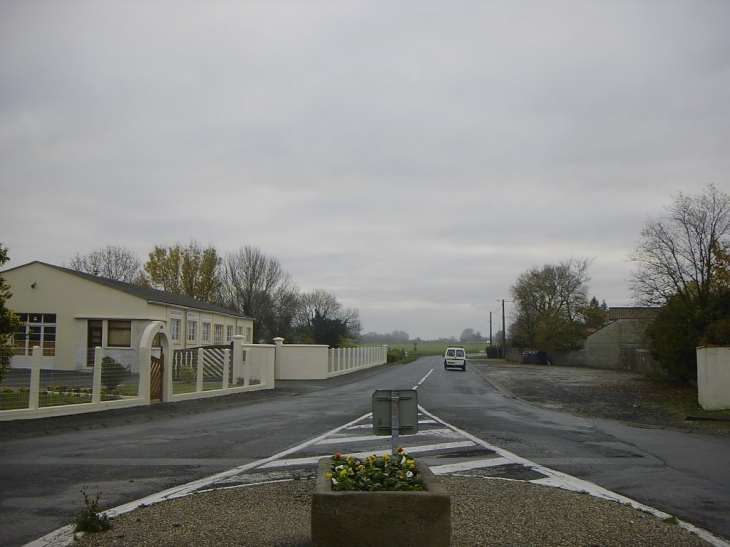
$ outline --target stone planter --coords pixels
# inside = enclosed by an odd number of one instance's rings
[[[425,464],[418,463],[417,468],[423,479],[425,491],[398,492],[331,491],[331,480],[326,477],[332,465],[332,459],[328,457],[319,460],[315,488],[312,501],[311,523],[312,543],[313,547],[448,547],[450,543],[450,494]]]

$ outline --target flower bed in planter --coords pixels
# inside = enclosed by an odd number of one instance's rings
[[[413,469],[419,480],[415,481],[402,480],[401,484],[421,484],[424,490],[333,490],[334,485],[343,483],[337,478],[344,468],[345,472],[340,479],[353,476],[348,467],[360,467],[361,461],[349,466],[342,460],[327,457],[319,460],[315,487],[312,500],[311,527],[313,547],[367,547],[410,547],[448,547],[450,540],[450,494],[425,464],[417,463]],[[344,464],[339,472],[334,469],[340,461]]]

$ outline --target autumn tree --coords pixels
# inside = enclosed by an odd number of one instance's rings
[[[66,267],[71,269],[115,280],[131,283],[139,283],[143,274],[141,261],[133,251],[120,246],[112,245],[99,249],[95,249],[85,255],[76,254]]]
[[[220,296],[221,287],[220,268],[221,260],[214,246],[202,248],[195,240],[185,246],[178,244],[172,247],[156,246],[149,254],[148,260],[144,267],[149,283],[152,287],[173,293],[191,297],[205,302],[217,304]]]
[[[630,285],[637,301],[643,304],[661,306],[658,318],[646,329],[652,345],[652,354],[671,377],[687,381],[696,379],[696,347],[701,344],[730,342],[730,325],[727,319],[730,308],[730,290],[727,277],[727,256],[730,233],[730,196],[709,185],[703,195],[690,196],[680,193],[662,216],[648,220],[641,234],[641,239],[630,258],[636,265]]]
[[[267,255],[255,247],[245,246],[235,253],[226,254],[221,264],[221,284],[220,303],[226,307],[240,312],[255,319],[256,339],[269,341],[278,336],[291,339],[292,333],[292,323],[297,304],[297,290],[288,273],[284,271],[278,259]]]
[[[12,295],[10,292],[10,286],[6,283],[4,278],[0,274],[0,383],[4,380],[6,374],[9,367],[12,350],[11,337],[21,326],[20,318],[13,310],[6,308],[6,303]],[[0,244],[0,268],[9,261],[8,250]]]
[[[589,307],[587,292],[589,260],[579,260],[571,258],[556,265],[548,264],[541,267],[534,267],[520,275],[510,291],[517,310],[517,317],[511,328],[511,338],[514,346],[529,347],[551,350],[574,349],[586,336],[584,313]]]

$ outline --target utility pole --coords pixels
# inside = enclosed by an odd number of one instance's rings
[[[490,311],[489,314],[490,329],[489,334],[489,344],[491,348],[493,344],[492,339],[493,341],[492,334],[492,311]]]
[[[502,354],[502,358],[506,360],[506,344],[505,321],[505,301],[506,300],[502,299]]]

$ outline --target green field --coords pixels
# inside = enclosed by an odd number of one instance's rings
[[[486,344],[468,344],[454,343],[450,344],[442,343],[425,343],[418,343],[416,353],[423,356],[443,355],[447,347],[462,347],[466,350],[467,354],[475,354],[485,350]],[[404,349],[409,355],[414,353],[414,347],[413,343],[409,343],[405,344],[388,344],[389,348],[394,349]]]

